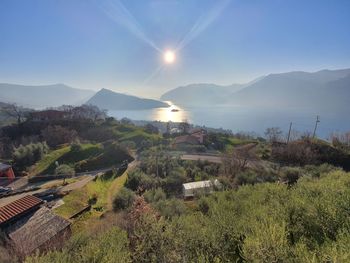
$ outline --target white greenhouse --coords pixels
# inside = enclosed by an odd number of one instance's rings
[[[214,187],[220,187],[220,182],[216,179],[212,181],[210,180],[203,181],[193,182],[183,184],[182,190],[183,192],[183,197],[186,198],[191,198],[197,195],[203,194],[207,194],[211,193],[214,189]]]

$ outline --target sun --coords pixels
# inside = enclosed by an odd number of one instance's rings
[[[164,52],[163,57],[165,63],[167,64],[171,64],[175,62],[176,57],[174,51],[170,50],[168,50]]]

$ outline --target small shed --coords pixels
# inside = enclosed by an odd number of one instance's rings
[[[15,177],[13,170],[11,165],[6,164],[2,163],[0,163],[0,177],[7,177],[9,179],[14,179]]]
[[[43,202],[43,200],[34,196],[30,195],[27,195],[12,202],[4,206],[0,207],[0,226],[1,228],[12,223],[27,214],[33,211],[38,209]]]
[[[5,230],[10,240],[10,244],[19,256],[23,257],[31,254],[37,250],[42,251],[46,251],[47,249],[58,248],[62,247],[65,240],[69,238],[71,234],[70,225],[71,223],[67,220],[54,214],[51,210],[46,207],[42,207],[33,213],[22,218]]]
[[[211,193],[214,189],[214,187],[218,187],[220,186],[220,182],[216,179],[212,181],[210,180],[203,181],[193,182],[183,184],[182,190],[183,192],[183,196],[186,200],[188,198],[192,198],[196,195],[201,194],[207,194]]]

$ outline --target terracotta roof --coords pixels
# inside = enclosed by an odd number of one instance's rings
[[[175,142],[173,143],[178,144],[183,143],[192,144],[196,145],[199,144],[199,141],[197,137],[189,135],[183,135],[185,136],[180,136],[175,138]]]
[[[24,217],[17,222],[13,225],[9,227],[7,231],[10,239],[13,243],[17,251],[24,255],[30,255],[34,250],[39,249],[53,239],[60,233],[70,226],[71,223],[63,218],[54,214],[47,207],[43,207],[31,214]],[[58,240],[59,244],[63,241]]]
[[[34,196],[28,195],[21,198],[2,207],[0,207],[0,225],[5,223],[11,220],[15,217],[22,215],[30,211],[44,202],[40,199]]]

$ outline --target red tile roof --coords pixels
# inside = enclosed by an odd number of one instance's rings
[[[40,199],[34,196],[28,195],[21,198],[2,207],[0,207],[0,224],[6,223],[7,222],[17,216],[19,216],[28,212],[37,207],[44,202]]]

